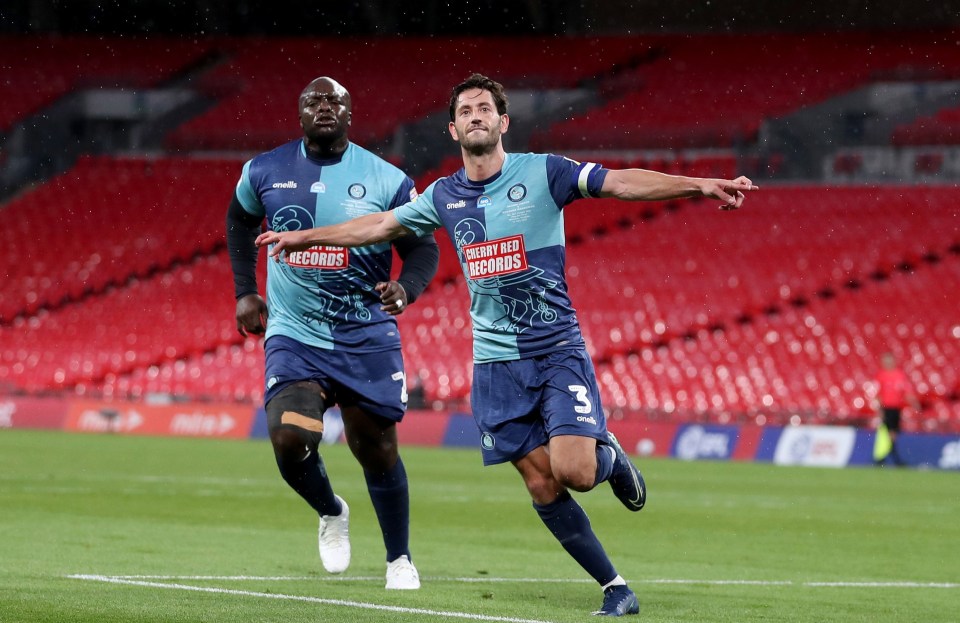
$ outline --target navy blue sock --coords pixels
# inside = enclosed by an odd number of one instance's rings
[[[377,473],[364,470],[368,491],[381,528],[388,561],[392,561],[405,554],[410,559],[409,544],[409,495],[407,475],[402,461],[399,456],[393,468],[384,473]]]
[[[313,508],[321,515],[339,515],[342,510],[341,505],[334,495],[333,490],[328,478],[323,461],[316,450],[312,450],[305,459],[298,461],[277,457],[277,463],[281,474],[285,481]]]
[[[580,505],[570,495],[565,490],[555,502],[545,505],[532,504],[544,523],[568,553],[602,586],[614,580],[618,574],[593,531],[588,517]]]
[[[613,472],[615,461],[614,455],[610,446],[598,443],[596,449],[597,469],[595,478],[594,487],[603,482],[609,479]]]

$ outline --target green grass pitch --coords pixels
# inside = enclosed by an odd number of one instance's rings
[[[518,476],[509,466],[482,468],[477,450],[405,447],[402,451],[411,481],[413,554],[424,583],[420,592],[388,592],[383,589],[384,550],[359,467],[343,444],[322,449],[336,490],[351,503],[354,563],[342,579],[323,573],[316,551],[316,517],[280,480],[267,442],[131,437],[0,430],[0,622],[302,622],[585,621],[602,600],[598,589],[559,547],[535,515]],[[912,470],[783,468],[766,464],[642,460],[650,492],[648,507],[638,515],[625,511],[606,486],[578,497],[618,569],[640,595],[643,622],[690,621],[930,622],[960,620],[960,474]]]

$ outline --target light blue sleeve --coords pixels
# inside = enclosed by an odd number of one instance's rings
[[[243,166],[241,175],[236,188],[236,195],[239,202],[246,212],[250,213],[251,215],[261,217],[265,216],[265,209],[260,201],[250,177],[250,168],[253,161],[249,160]]]
[[[419,236],[428,234],[442,227],[442,223],[434,206],[433,199],[434,182],[421,194],[414,200],[395,208],[393,212],[399,223]]]

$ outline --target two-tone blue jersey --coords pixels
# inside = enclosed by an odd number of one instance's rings
[[[381,302],[374,284],[390,279],[392,252],[389,242],[354,249],[320,246],[287,255],[284,262],[268,262],[267,299],[269,313],[266,336],[283,335],[310,346],[360,353],[400,348],[400,342],[395,318],[380,310]],[[399,169],[352,142],[339,158],[322,160],[308,156],[301,138],[255,157],[244,165],[236,191],[239,202],[249,214],[265,218],[269,228],[275,231],[292,231],[340,223],[365,214],[386,211],[416,198],[413,181]]]
[[[401,225],[420,235],[445,227],[457,251],[470,294],[475,363],[523,359],[565,349],[583,348],[583,340],[576,315],[569,298],[565,276],[565,240],[562,208],[579,198],[599,196],[607,171],[595,163],[580,163],[554,155],[536,154],[507,154],[501,171],[488,180],[470,181],[463,169],[430,185],[418,199],[398,208],[394,213]]]

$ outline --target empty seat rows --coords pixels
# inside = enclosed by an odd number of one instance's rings
[[[919,187],[908,189],[877,187],[764,188],[740,212],[719,212],[711,201],[681,203],[682,209],[663,212],[659,217],[568,248],[568,274],[573,300],[582,313],[619,313],[626,330],[635,322],[646,335],[645,343],[660,341],[662,337],[680,335],[698,327],[732,322],[739,317],[760,314],[772,307],[786,306],[827,295],[853,283],[881,277],[922,262],[929,253],[947,254],[960,243],[959,193],[951,187]]]
[[[231,401],[259,403],[264,399],[264,360],[261,340],[250,339],[238,344],[221,344],[211,351],[145,367],[139,367],[130,372],[118,374],[108,373],[101,382],[80,386],[82,390],[110,398],[145,399],[152,395],[189,397],[194,400]]]
[[[209,253],[223,245],[224,217],[243,160],[235,159],[166,158],[129,158],[102,156],[83,156],[72,169],[41,186],[12,200],[3,209],[5,227],[0,230],[0,261],[6,268],[6,277],[0,285],[0,322],[9,321],[17,315],[34,313],[39,309],[123,283],[132,276],[142,276],[200,254]]]
[[[831,422],[863,420],[873,413],[869,387],[878,368],[881,353],[891,351],[903,365],[927,410],[922,414],[912,414],[914,425],[923,430],[960,430],[960,375],[955,364],[960,358],[960,327],[949,292],[960,285],[960,261],[956,260],[918,269],[913,275],[898,275],[888,281],[867,284],[862,290],[841,292],[835,299],[818,301],[804,309],[790,309],[780,314],[761,317],[748,324],[698,332],[692,339],[678,340],[601,360],[597,369],[608,407],[627,409],[662,409],[689,414],[716,412],[787,421],[792,413]]]
[[[137,279],[52,311],[43,311],[28,318],[20,317],[10,325],[0,327],[0,381],[13,380],[29,391],[68,389],[80,384],[97,386],[109,375],[119,375],[205,353],[240,340],[236,327],[231,271],[225,250],[144,279]]]

